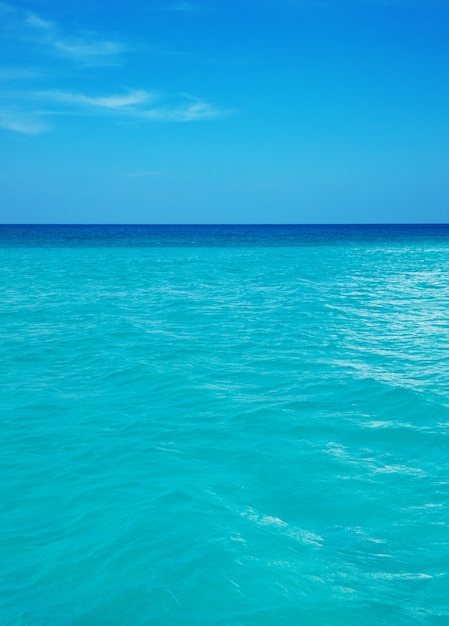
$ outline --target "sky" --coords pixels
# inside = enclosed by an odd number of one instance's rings
[[[0,0],[0,223],[449,223],[449,1],[443,0],[129,0]]]

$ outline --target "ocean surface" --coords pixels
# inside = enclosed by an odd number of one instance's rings
[[[409,625],[448,626],[449,620],[449,226],[0,226],[0,626],[194,626],[394,626]]]

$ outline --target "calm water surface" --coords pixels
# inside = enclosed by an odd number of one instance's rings
[[[291,626],[449,625],[449,226],[374,227],[0,227],[0,494],[2,531],[0,539],[0,624],[4,626],[177,625]]]

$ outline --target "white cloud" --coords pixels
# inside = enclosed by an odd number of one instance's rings
[[[84,39],[54,38],[49,42],[56,51],[85,65],[91,66],[108,65],[114,65],[122,63],[122,56],[125,51],[125,47],[121,42],[94,40],[90,35],[90,40]]]
[[[184,122],[195,121],[223,117],[231,113],[229,110],[219,109],[204,101],[197,101],[197,102],[172,106],[149,109],[142,111],[141,115],[144,119],[156,121],[179,122]]]
[[[99,95],[58,91],[36,92],[9,92],[6,98],[9,102],[9,109],[0,113],[0,128],[26,134],[38,134],[49,129],[44,120],[51,116],[84,115],[98,116],[107,115],[118,118],[150,123],[155,122],[193,122],[214,119],[227,116],[233,111],[219,108],[203,100],[196,99],[191,96],[184,96],[176,101],[169,101],[143,90],[133,90],[123,94]],[[132,176],[155,175],[154,172],[128,174]],[[158,105],[154,106],[156,100]]]
[[[45,19],[34,13],[29,13],[6,4],[0,4],[0,14],[5,16],[4,23],[10,35],[12,33],[21,40],[30,41],[52,51],[56,54],[70,59],[83,65],[92,66],[118,65],[123,62],[123,56],[127,48],[123,42],[101,38],[96,33],[83,31],[74,33],[65,33],[56,22]]]
[[[0,128],[21,134],[32,135],[36,135],[46,131],[48,127],[40,122],[29,117],[15,113],[3,111],[0,111]]]
[[[78,93],[56,91],[50,92],[41,92],[35,95],[51,101],[64,103],[75,106],[82,105],[99,108],[115,110],[134,108],[139,105],[142,105],[155,99],[153,95],[143,90],[133,90],[124,95],[90,96],[84,94]]]
[[[25,18],[25,23],[32,27],[43,30],[48,31],[53,31],[56,27],[54,23],[50,21],[45,20],[34,14],[30,14]]]
[[[81,93],[77,93],[57,91],[39,92],[34,94],[35,98],[46,101],[50,105],[66,105],[66,109],[52,110],[49,114],[75,113],[81,110],[85,112],[87,108],[93,114],[107,111],[114,114],[149,121],[182,122],[196,121],[216,118],[228,115],[231,111],[218,108],[203,100],[196,99],[190,96],[185,96],[176,102],[163,103],[163,98],[142,90],[133,90],[123,94],[118,94],[98,96],[92,96]],[[156,100],[161,103],[157,106],[149,107],[150,102],[154,104]]]
[[[37,134],[49,129],[44,120],[54,116],[82,115],[97,116],[103,115],[142,123],[159,122],[191,122],[217,118],[229,115],[229,111],[187,94],[169,97],[157,95],[143,89],[131,89],[121,93],[91,94],[70,89],[24,90],[15,85],[13,90],[3,89],[1,95],[3,102],[0,123],[0,128],[26,134]],[[126,48],[124,44],[118,41],[103,39],[91,32],[65,33],[58,24],[35,13],[27,12],[0,1],[0,14],[4,19],[6,36],[16,38],[20,43],[29,42],[60,56],[66,57],[83,65],[98,66],[119,63]],[[48,72],[31,67],[0,67],[0,80],[4,82],[26,78],[51,77]],[[171,10],[186,11],[196,10],[197,6],[185,0],[180,0],[168,6]]]

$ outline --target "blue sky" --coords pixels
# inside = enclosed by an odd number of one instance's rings
[[[16,223],[240,223],[449,222],[449,3],[445,0],[127,0],[26,0],[0,3],[0,222]]]

